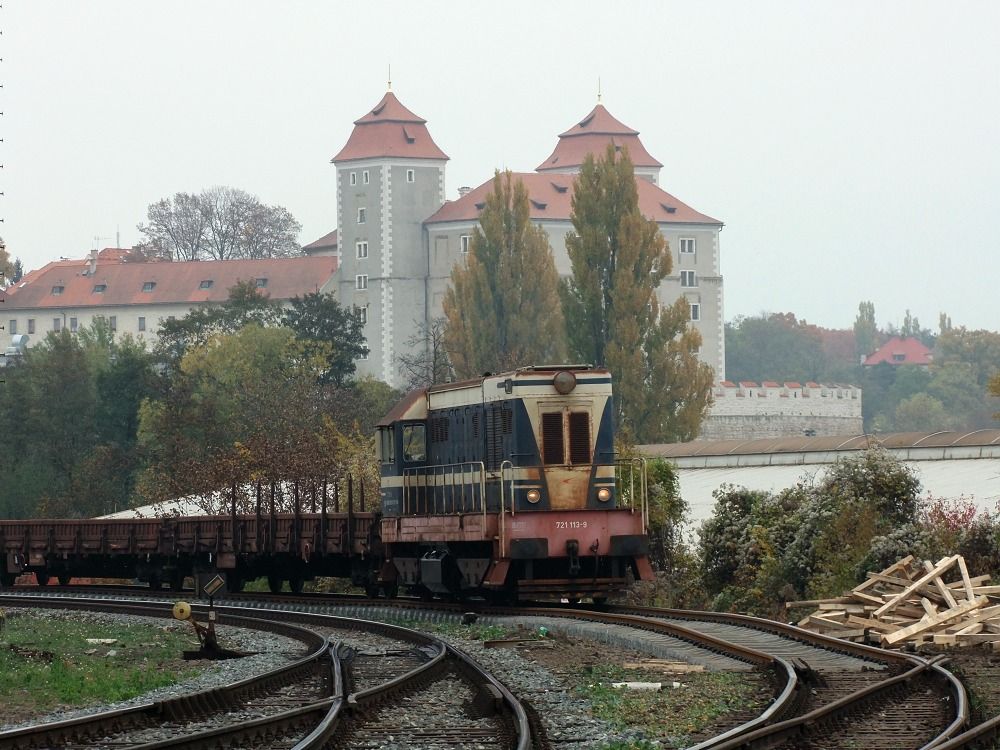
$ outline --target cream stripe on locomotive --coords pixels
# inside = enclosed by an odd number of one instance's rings
[[[512,472],[507,469],[504,474],[504,479],[513,479],[515,486],[538,486],[541,482],[539,472],[543,468],[547,471],[551,471],[553,467],[515,467]],[[596,468],[595,485],[615,485],[615,465],[601,465]],[[406,486],[412,487],[419,486],[440,486],[441,476],[429,475],[407,475],[406,480]],[[400,488],[404,487],[404,477],[400,475],[386,475],[381,478],[382,489]],[[479,481],[478,471],[468,469],[464,474],[467,479],[466,484],[473,484]],[[486,483],[500,479],[500,473],[488,471],[484,474]],[[455,476],[461,476],[463,472],[456,471]],[[439,483],[435,484],[435,478]]]

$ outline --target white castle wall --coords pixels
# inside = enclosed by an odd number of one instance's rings
[[[747,439],[793,436],[860,434],[863,430],[861,389],[852,385],[806,383],[808,384],[765,382],[760,384],[749,382],[733,383],[722,380],[713,390],[714,403],[702,427],[698,440]]]

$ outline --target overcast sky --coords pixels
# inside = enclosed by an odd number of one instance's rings
[[[785,310],[825,327],[849,327],[861,300],[873,300],[879,324],[900,323],[907,307],[934,330],[941,310],[968,328],[1000,329],[1000,240],[1000,2],[826,2],[474,3],[173,0],[8,0],[0,10],[1,191],[0,214],[8,250],[32,269],[60,256],[81,257],[93,246],[134,245],[148,204],[173,193],[229,184],[286,207],[301,221],[303,245],[335,228],[334,167],[328,162],[349,136],[353,123],[382,98],[391,64],[393,90],[405,105],[425,119],[436,143],[452,158],[447,167],[447,197],[488,180],[496,166],[529,172],[551,152],[557,138],[595,105],[598,77],[610,112],[637,131],[650,153],[664,163],[660,185],[682,201],[725,223],[721,243],[726,318]]]

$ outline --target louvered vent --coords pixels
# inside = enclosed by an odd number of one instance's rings
[[[563,432],[563,417],[561,412],[542,414],[543,463],[548,464],[564,464]]]
[[[590,451],[590,415],[585,412],[575,412],[569,414],[569,434],[570,464],[589,464],[591,456]]]
[[[430,436],[431,442],[440,443],[448,442],[449,436],[449,423],[448,419],[443,417],[430,420]]]
[[[512,434],[513,418],[513,413],[511,409],[505,408],[502,411],[502,430],[503,434]]]
[[[473,438],[479,438],[479,431],[480,417],[478,412],[472,414],[472,420]]]

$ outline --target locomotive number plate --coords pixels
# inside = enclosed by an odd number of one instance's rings
[[[555,521],[555,529],[582,529],[588,527],[588,521]]]

